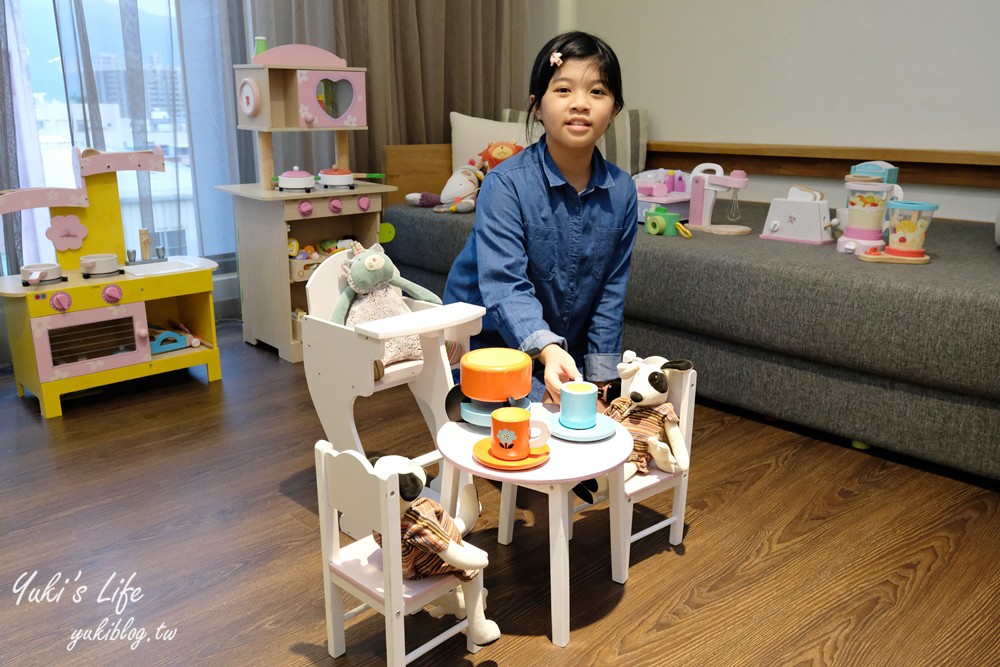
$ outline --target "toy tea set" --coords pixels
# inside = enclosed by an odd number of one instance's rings
[[[548,440],[550,436],[578,442],[591,442],[609,437],[615,433],[615,421],[597,412],[597,385],[579,379],[565,383],[562,388],[560,412],[553,414],[547,420],[531,417],[529,396],[532,380],[532,357],[521,351],[505,348],[482,348],[465,353],[460,360],[460,384],[455,387],[449,397],[450,402],[460,397],[460,418],[471,424],[490,429],[490,435],[478,441],[473,447],[473,457],[487,467],[510,470],[530,469],[544,464],[549,458]],[[449,417],[456,413],[449,409]],[[532,430],[539,433],[532,438]]]

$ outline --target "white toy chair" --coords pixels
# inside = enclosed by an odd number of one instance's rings
[[[634,475],[625,482],[623,489],[617,490],[612,486],[592,504],[584,503],[575,506],[576,496],[571,497],[572,512],[578,512],[605,501],[609,502],[611,533],[612,580],[624,584],[628,577],[630,551],[632,543],[664,528],[670,526],[669,543],[675,545],[682,543],[689,470],[671,473],[665,472],[651,465],[649,475]],[[690,459],[695,401],[697,374],[694,369],[684,371],[668,370],[668,401],[674,406]],[[633,505],[644,500],[669,489],[674,489],[670,516],[632,535]],[[501,490],[498,542],[506,545],[512,541],[517,488],[514,484],[503,483]],[[629,381],[622,385],[622,396],[627,394]]]
[[[470,621],[466,618],[409,653],[405,651],[404,619],[408,615],[419,612],[423,606],[455,590],[463,582],[450,574],[415,580],[404,579],[402,573],[398,475],[393,473],[381,478],[362,455],[352,450],[338,452],[332,444],[321,440],[315,445],[315,455],[324,577],[324,590],[328,651],[333,658],[346,653],[345,622],[368,608],[378,611],[385,619],[386,661],[389,666],[402,666],[423,655],[441,643],[467,629]],[[348,545],[340,545],[340,512],[367,533],[365,537]],[[363,601],[361,605],[345,613],[343,597],[344,591]],[[381,549],[371,534],[372,529],[382,534]],[[472,654],[481,650],[467,638],[467,648]]]
[[[307,282],[306,291],[309,313],[302,320],[303,359],[308,389],[328,441],[339,451],[354,450],[366,457],[354,420],[354,403],[359,396],[369,397],[375,392],[405,384],[414,396],[432,436],[449,420],[445,410],[445,399],[454,382],[444,340],[456,341],[464,351],[469,349],[469,338],[480,331],[485,308],[465,303],[457,303],[440,306],[403,297],[412,312],[350,327],[333,323],[329,318],[347,282],[342,267],[350,251],[342,251],[320,264]],[[385,342],[392,337],[419,334],[423,360],[399,362],[386,367],[382,379],[374,380],[373,363],[384,356]],[[440,454],[434,450],[413,459],[425,467],[440,462]],[[346,532],[357,537],[351,526]]]

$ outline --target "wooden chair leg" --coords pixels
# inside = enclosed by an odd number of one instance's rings
[[[404,626],[405,615],[400,612],[398,616],[387,605],[384,613],[386,644],[386,664],[390,667],[405,667],[406,661]]]
[[[683,539],[684,522],[686,506],[686,499],[688,484],[688,473],[684,472],[680,483],[674,488],[671,515],[675,519],[674,523],[670,525],[669,543],[673,545],[679,545]]]
[[[609,505],[611,540],[612,580],[623,585],[627,581],[629,565],[631,540],[633,509],[633,503],[629,502],[624,489],[624,473],[620,471],[609,473]]]
[[[343,599],[343,593],[338,587],[332,584],[327,577],[325,596],[328,646],[328,652],[331,657],[338,657],[346,653],[345,625]]]
[[[512,541],[513,529],[515,518],[517,486],[508,482],[502,482],[501,491],[501,498],[499,512],[498,543],[504,545],[509,545]]]

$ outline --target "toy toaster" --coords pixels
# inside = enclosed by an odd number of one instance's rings
[[[765,239],[789,241],[810,244],[824,244],[833,242],[833,228],[839,225],[839,221],[835,218],[831,220],[828,202],[823,197],[823,193],[805,186],[797,185],[791,187],[786,198],[776,198],[772,200],[760,238]]]

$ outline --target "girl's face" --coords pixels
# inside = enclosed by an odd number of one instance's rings
[[[544,126],[549,144],[555,143],[570,149],[592,149],[607,129],[614,116],[614,99],[602,81],[594,60],[570,59],[556,69],[545,92],[536,108],[536,116]]]

